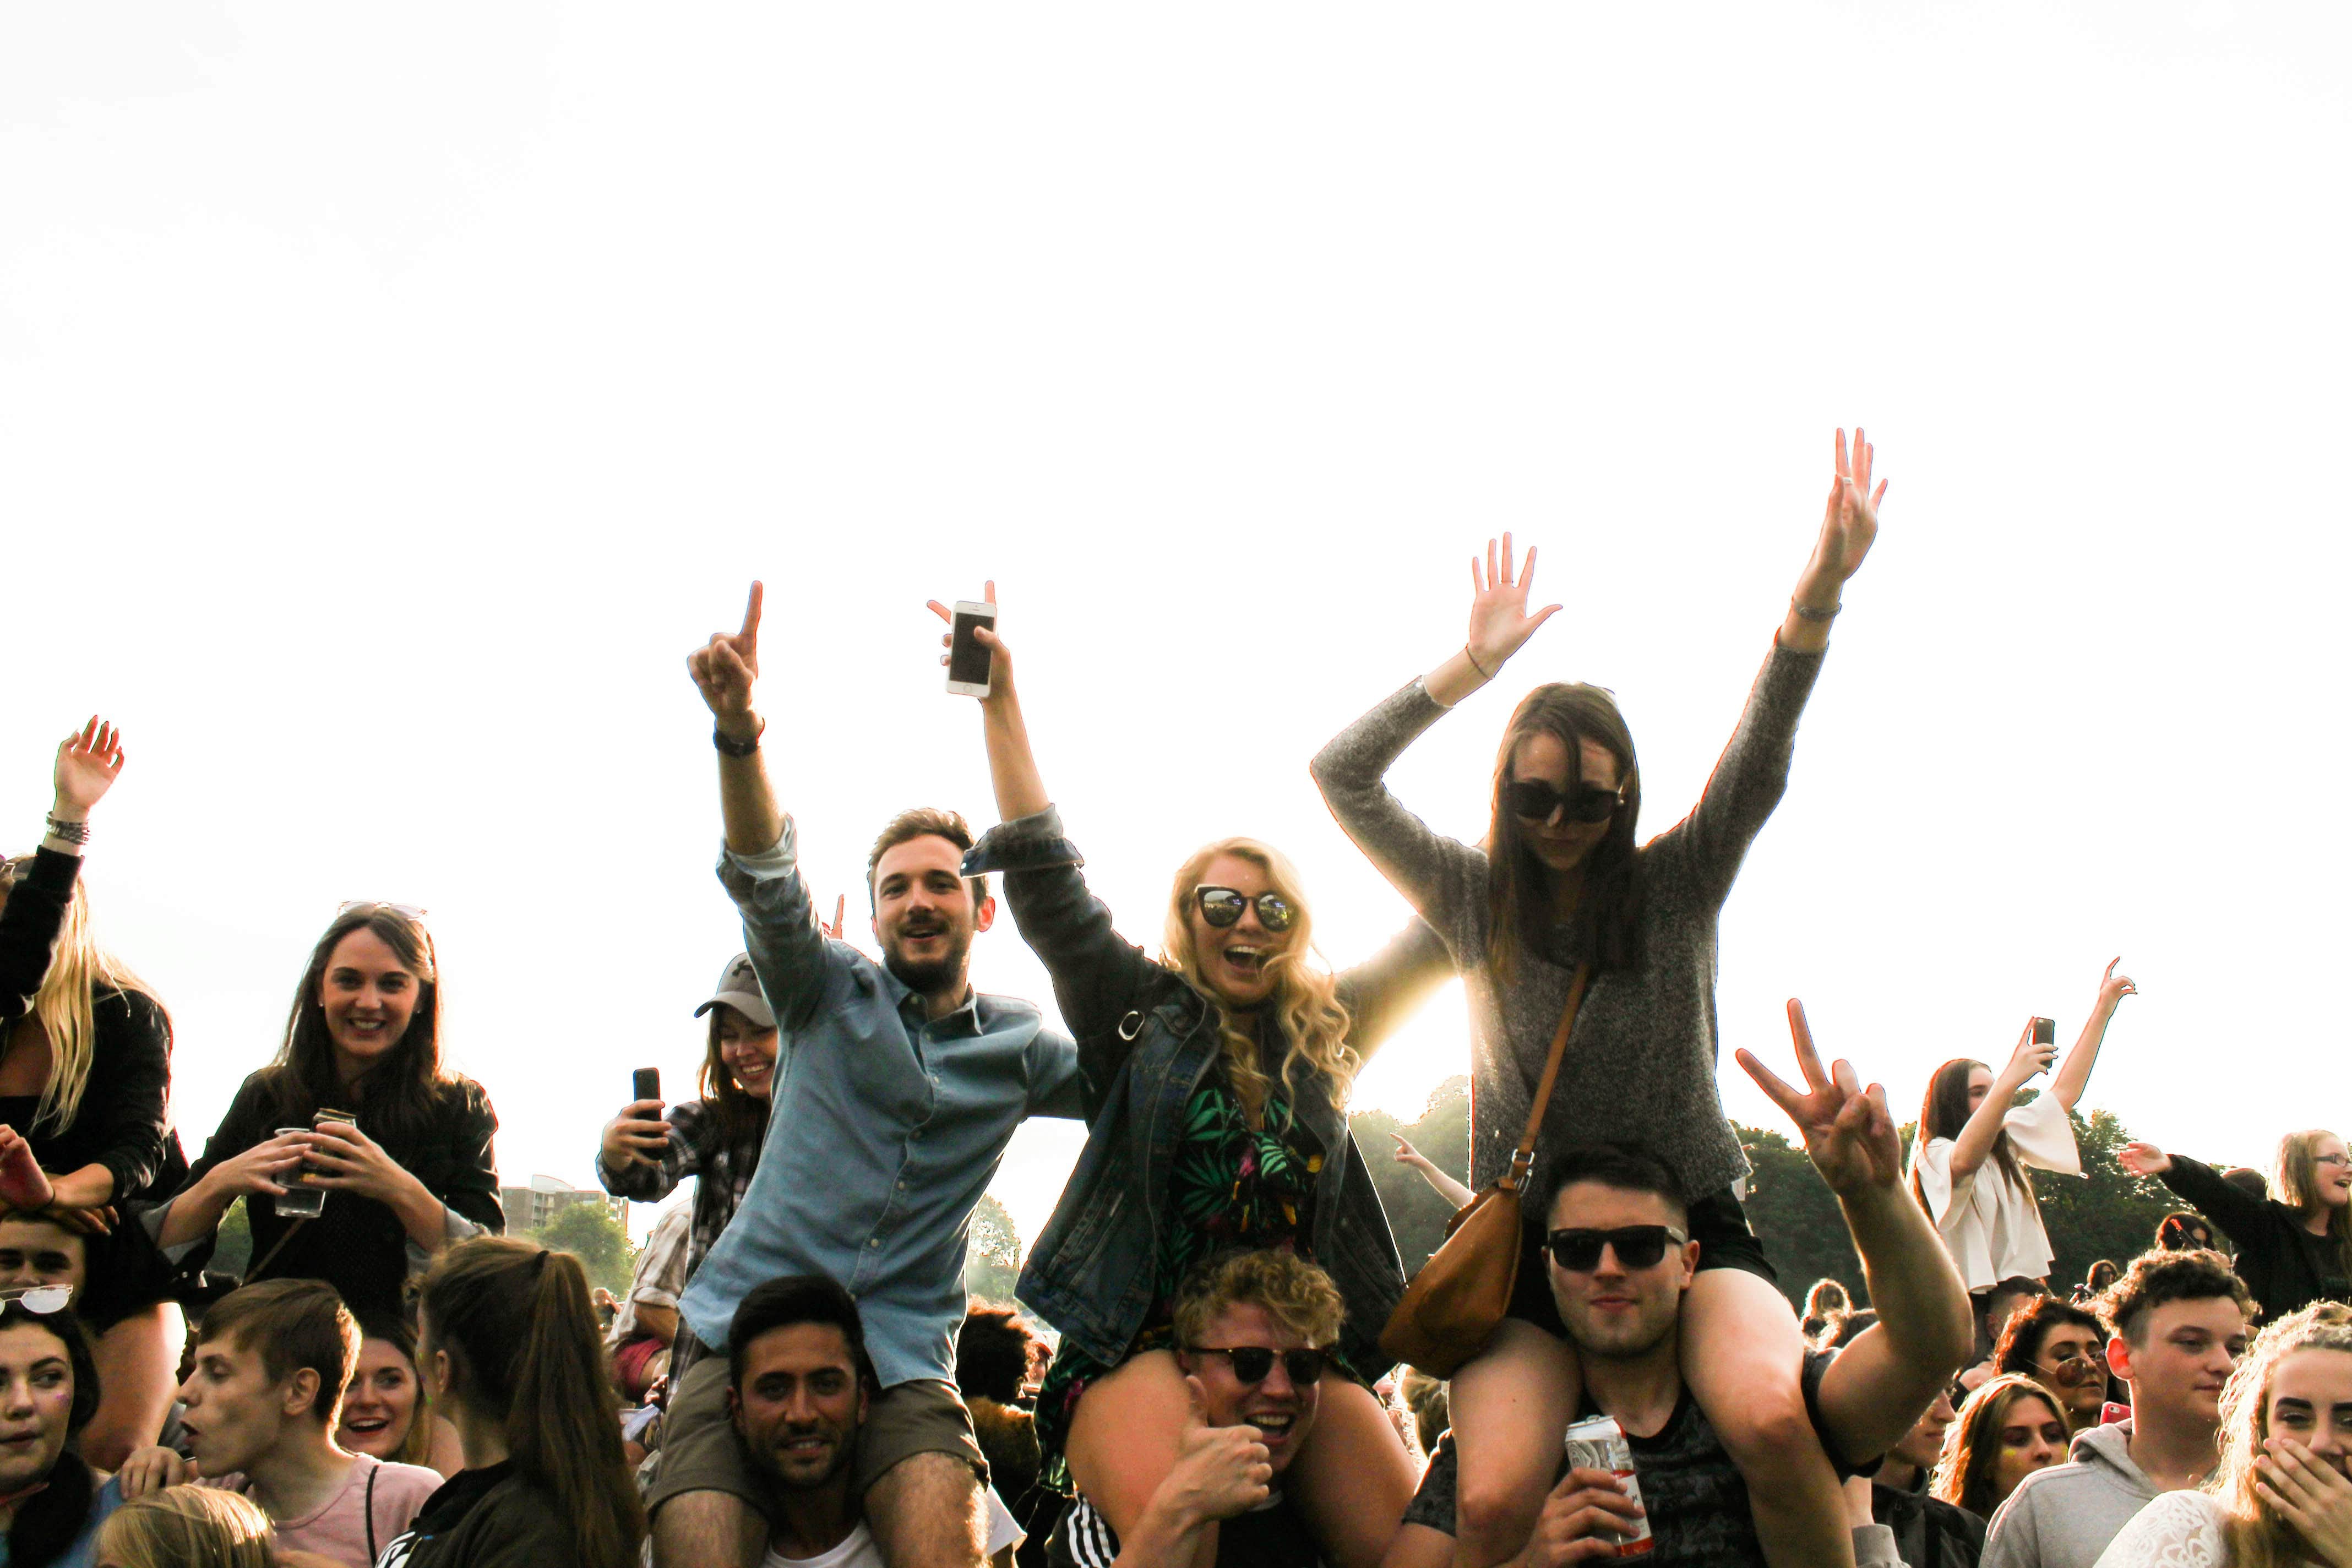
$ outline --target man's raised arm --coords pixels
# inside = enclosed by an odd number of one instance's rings
[[[1973,1348],[1973,1322],[1964,1285],[1927,1216],[1903,1184],[1900,1138],[1880,1084],[1864,1089],[1851,1063],[1842,1058],[1824,1073],[1799,1002],[1790,1001],[1789,1014],[1805,1089],[1789,1086],[1747,1050],[1738,1052],[1741,1066],[1799,1126],[1811,1163],[1838,1198],[1862,1262],[1878,1324],[1855,1339],[1827,1370],[1818,1394],[1826,1437],[1849,1462],[1865,1463],[1894,1447],[1967,1361]]]

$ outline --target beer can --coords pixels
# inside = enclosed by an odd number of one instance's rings
[[[1643,1506],[1641,1490],[1630,1447],[1617,1420],[1604,1415],[1571,1423],[1565,1432],[1565,1451],[1569,1468],[1611,1472],[1620,1480],[1625,1494],[1637,1507]],[[1633,1534],[1619,1540],[1614,1554],[1624,1558],[1649,1553],[1654,1545],[1646,1514],[1630,1522]]]

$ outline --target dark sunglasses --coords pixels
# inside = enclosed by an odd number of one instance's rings
[[[1244,909],[1254,903],[1261,924],[1270,932],[1286,931],[1296,921],[1296,911],[1286,900],[1273,891],[1257,894],[1254,900],[1234,889],[1213,886],[1202,886],[1196,889],[1196,897],[1202,918],[1212,928],[1225,929],[1237,924]]]
[[[1540,781],[1513,779],[1505,785],[1505,803],[1512,814],[1522,820],[1538,823],[1549,821],[1556,813],[1564,813],[1567,821],[1593,824],[1608,821],[1623,803],[1624,785],[1607,790],[1592,785],[1580,785],[1572,795],[1563,793]]]
[[[1669,1246],[1679,1247],[1688,1240],[1684,1231],[1669,1226],[1651,1225],[1604,1230],[1576,1228],[1554,1230],[1548,1235],[1547,1245],[1553,1261],[1564,1271],[1587,1274],[1598,1268],[1604,1246],[1613,1250],[1620,1266],[1631,1271],[1651,1268],[1662,1261]]]
[[[1327,1351],[1304,1347],[1278,1352],[1267,1347],[1247,1346],[1228,1348],[1192,1347],[1190,1353],[1196,1355],[1221,1355],[1229,1358],[1236,1382],[1253,1386],[1263,1383],[1271,1374],[1277,1354],[1291,1384],[1301,1389],[1318,1383],[1329,1360]]]

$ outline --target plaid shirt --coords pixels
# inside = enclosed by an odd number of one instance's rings
[[[726,1142],[716,1104],[704,1099],[672,1105],[665,1115],[671,1132],[658,1162],[634,1162],[619,1173],[605,1168],[600,1153],[596,1173],[606,1192],[637,1203],[658,1203],[688,1176],[698,1177],[685,1275],[689,1279],[730,1222],[759,1162],[768,1119],[763,1115],[735,1142]]]

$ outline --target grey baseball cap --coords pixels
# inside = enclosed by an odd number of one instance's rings
[[[695,1016],[701,1016],[721,1003],[732,1007],[762,1030],[777,1027],[774,1016],[764,997],[749,953],[744,952],[730,960],[719,978],[713,995],[695,1009]]]

